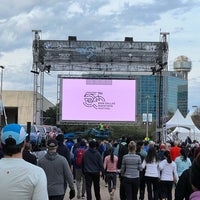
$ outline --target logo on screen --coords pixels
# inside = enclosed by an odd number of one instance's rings
[[[103,93],[101,92],[86,92],[84,96],[84,100],[83,104],[87,107],[92,107],[96,109],[108,109],[112,108],[115,103],[113,103],[107,102],[103,96]]]

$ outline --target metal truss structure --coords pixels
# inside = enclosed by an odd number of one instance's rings
[[[67,40],[40,40],[40,34],[41,30],[33,30],[35,37],[33,41],[33,64],[32,71],[34,74],[34,96],[35,94],[34,103],[34,123],[42,123],[42,111],[43,99],[42,101],[44,86],[43,88],[44,80],[44,72],[57,71],[70,71],[82,73],[91,73],[92,72],[97,73],[104,72],[123,73],[146,72],[152,73],[152,71],[159,74],[159,70],[167,70],[167,67],[161,68],[163,63],[166,63],[168,58],[168,50],[167,35],[170,33],[160,33],[162,39],[158,42],[143,42],[133,41],[133,38],[126,36],[124,41],[81,41],[77,40],[76,36],[69,36]],[[40,98],[38,98],[39,88],[40,88]],[[39,117],[40,121],[36,121]],[[39,75],[40,77],[40,84],[39,81]]]
[[[69,36],[67,41],[45,40],[34,41],[39,44],[38,67],[41,71],[49,70],[54,71],[100,71],[104,70],[114,72],[120,72],[151,71],[151,67],[155,66],[155,62],[162,62],[164,53],[163,49],[166,48],[167,44],[166,42],[135,42],[130,40],[120,41],[83,41],[71,40]]]

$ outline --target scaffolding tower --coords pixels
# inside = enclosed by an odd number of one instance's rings
[[[160,33],[161,38],[160,41],[156,42],[134,41],[132,37],[125,37],[124,41],[91,41],[77,40],[77,36],[69,36],[67,40],[41,40],[40,37],[41,30],[33,30],[35,37],[33,41],[33,64],[32,71],[34,74],[34,101],[33,105],[34,109],[34,123],[43,123],[43,116],[42,112],[43,102],[44,80],[44,72],[56,71],[65,72],[91,73],[103,75],[109,74],[111,76],[116,73],[121,74],[132,74],[137,73],[150,74],[154,73],[158,75],[159,87],[157,91],[158,99],[156,107],[157,109],[157,128],[161,129],[161,113],[165,113],[163,106],[160,105],[161,100],[158,98],[162,91],[162,98],[164,95],[164,83],[162,83],[162,71],[167,71],[168,69],[167,65],[168,55],[168,46],[167,37],[169,33],[165,32]]]

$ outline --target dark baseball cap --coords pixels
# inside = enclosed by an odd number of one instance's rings
[[[49,149],[53,149],[57,148],[58,144],[57,140],[55,139],[49,139],[47,142],[47,148]]]

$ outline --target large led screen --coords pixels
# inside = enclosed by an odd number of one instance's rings
[[[61,93],[62,104],[61,111],[61,121],[98,121],[121,122],[131,122],[135,121],[136,97],[136,80],[127,80],[93,79],[82,79],[64,78],[60,80],[62,84]]]

